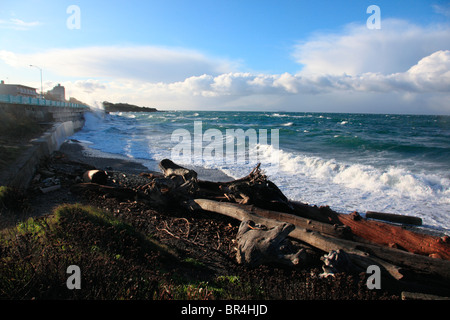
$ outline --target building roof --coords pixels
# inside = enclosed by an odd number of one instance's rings
[[[14,87],[12,86],[16,87],[20,87],[28,89],[37,90],[36,88],[31,87],[19,84],[6,84],[2,81],[1,83],[0,81],[0,85],[5,86],[9,86]]]

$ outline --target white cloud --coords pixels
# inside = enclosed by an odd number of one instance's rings
[[[133,46],[127,47],[105,46],[103,47],[90,47],[66,49],[51,49],[44,52],[29,54],[17,54],[4,50],[0,52],[0,58],[9,64],[17,66],[21,64],[26,66],[31,63],[42,66],[42,68],[64,76],[75,77],[84,77],[99,78],[106,77],[114,79],[131,79],[154,82],[158,81],[167,82],[178,81],[192,76],[206,74],[216,75],[233,70],[237,64],[224,59],[209,57],[197,51],[175,48],[166,48],[151,46]]]
[[[95,80],[89,79],[87,80],[81,80],[75,81],[74,85],[81,90],[89,94],[93,93],[99,90],[103,90],[107,87],[98,80]]]
[[[298,44],[295,48],[293,55],[297,62],[303,65],[302,74],[346,74],[355,75],[367,72],[388,74],[403,72],[423,58],[439,50],[450,50],[450,26],[437,26],[421,27],[402,20],[382,19],[381,30],[370,30],[364,25],[348,25],[341,33],[327,34],[316,34],[309,40]]]
[[[30,22],[26,22],[22,20],[15,18],[9,18],[11,19],[7,20],[0,19],[0,28],[3,28],[17,30],[28,30],[31,28],[36,27],[41,25],[41,23],[37,21]]]

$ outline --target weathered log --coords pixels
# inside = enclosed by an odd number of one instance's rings
[[[392,277],[398,280],[402,279],[404,275],[402,267],[434,276],[442,279],[446,281],[450,281],[450,262],[448,261],[415,254],[396,249],[373,244],[363,243],[327,236],[315,231],[311,231],[297,226],[290,232],[289,237],[302,241],[322,251],[327,252],[342,249],[348,253],[352,253],[366,259],[369,259],[382,268]],[[194,199],[192,206],[207,211],[215,212],[231,217],[240,221],[247,220],[251,220],[269,227],[274,227],[280,224],[281,222],[254,214],[233,203],[220,203],[212,200],[204,199]],[[353,261],[357,264],[362,265],[354,256]]]
[[[253,204],[258,207],[280,212],[289,212],[313,220],[334,225],[349,226],[353,235],[374,243],[397,248],[418,254],[427,255],[438,258],[450,260],[450,242],[446,236],[442,238],[408,230],[399,226],[383,222],[363,219],[358,215],[350,215],[337,213],[328,207],[321,207],[311,206],[297,202],[290,202],[274,184],[267,180],[266,176],[262,173],[258,164],[249,175],[240,179],[223,183],[202,182],[196,181],[200,190],[193,188],[188,179],[182,186],[190,191],[190,195],[216,199],[221,198],[220,191],[229,200],[240,203]],[[183,177],[181,182],[186,181],[186,177],[197,177],[192,171],[177,165],[166,159],[160,162],[160,167],[164,170],[164,174],[169,177]],[[207,194],[210,188],[211,193]]]
[[[201,197],[210,199],[219,200],[224,197],[229,201],[244,204],[251,204],[268,209],[288,212],[292,212],[293,208],[288,199],[273,182],[269,181],[260,168],[260,163],[246,176],[232,181],[224,182],[197,181],[198,190],[196,192],[197,197]]]
[[[401,267],[408,268],[450,280],[450,262],[426,257],[431,252],[425,247],[432,248],[431,253],[440,253],[440,257],[446,258],[447,248],[444,246],[442,251],[436,250],[430,241],[446,243],[446,238],[441,239],[424,235],[387,223],[363,219],[358,215],[350,215],[340,214],[327,207],[312,207],[304,204],[289,202],[289,205],[280,208],[279,203],[283,204],[285,196],[276,188],[270,188],[265,190],[278,190],[275,194],[277,205],[277,211],[290,212],[305,216],[310,219],[333,224],[350,227],[353,235],[370,243],[362,243],[328,236],[316,231],[311,227],[307,228],[296,226],[289,236],[309,244],[325,252],[341,249],[360,258],[377,264],[383,269],[385,274],[398,280],[404,277]],[[257,194],[258,187],[266,187],[270,185],[257,166],[248,176],[231,182],[217,184],[208,182],[197,184],[203,187],[218,186],[213,188],[213,198],[217,197],[219,190],[223,192],[227,199],[232,201],[252,203],[269,211],[274,210],[271,206],[272,200],[265,195]],[[224,203],[203,199],[195,199],[194,203],[204,210],[216,212],[227,215],[241,221],[246,220],[251,220],[269,227],[276,227],[281,222],[256,215],[231,203]],[[390,243],[396,243],[395,247],[423,255],[414,254],[388,247]],[[412,246],[410,239],[417,239]],[[262,197],[263,201],[253,201]],[[185,169],[179,166],[175,169]],[[322,228],[322,233],[327,228]],[[196,195],[196,191],[190,195]],[[422,241],[428,237],[427,241]]]
[[[409,252],[443,259],[450,260],[450,242],[448,237],[439,237],[406,229],[400,226],[378,221],[363,219],[357,212],[349,215],[345,214],[337,214],[341,223],[349,227],[354,235],[370,241],[377,244],[405,250]]]
[[[318,221],[325,223],[336,225],[342,225],[342,223],[338,217],[338,213],[332,210],[327,206],[318,207],[316,206],[312,206],[296,201],[290,201],[293,208],[294,213],[299,216]]]
[[[381,220],[393,222],[397,223],[415,225],[419,226],[422,225],[422,219],[418,217],[408,216],[396,214],[379,212],[370,211],[366,211],[366,218]]]
[[[450,240],[447,236],[441,237],[435,236],[407,229],[401,226],[385,222],[365,219],[355,212],[349,215],[336,212],[327,207],[320,208],[296,202],[292,202],[296,214],[312,219],[324,222],[347,226],[350,228],[353,235],[360,238],[373,243],[404,250],[409,252],[441,259],[450,260]]]
[[[314,232],[297,226],[290,232],[289,236],[293,238],[304,242],[325,252],[333,250],[343,249],[348,252],[353,253],[369,259],[369,254],[358,249],[359,243],[355,243],[350,241],[325,236],[317,232]],[[270,228],[279,226],[282,222],[256,215],[232,203],[220,203],[212,200],[202,199],[195,199],[192,205],[193,209],[197,206],[203,210],[219,213],[231,217],[240,221],[251,220],[259,224],[265,225]],[[374,261],[372,262],[378,264],[392,277],[396,279],[400,279],[404,276],[400,273],[400,269],[390,264],[375,257],[370,257]]]
[[[366,272],[367,268],[362,268],[351,261],[353,260],[350,254],[347,254],[344,250],[338,249],[340,250],[332,250],[327,254],[321,257],[321,260],[325,263],[322,267],[323,273],[318,276],[323,277],[333,276],[337,273],[343,272],[348,273],[357,273]]]
[[[280,224],[277,226],[269,229],[263,225],[256,224],[250,220],[245,220],[241,222],[238,233],[236,237],[237,243],[237,248],[236,259],[239,264],[246,264],[250,266],[256,266],[261,264],[280,263],[290,265],[298,265],[301,259],[300,254],[306,254],[303,248],[294,253],[288,254],[282,253],[281,247],[282,247],[288,235],[295,227],[294,225],[286,223]]]
[[[410,292],[404,291],[401,294],[401,299],[404,300],[450,300],[450,297],[446,297],[428,294],[414,292]]]
[[[421,255],[410,253],[402,250],[371,244],[357,242],[344,239],[339,239],[323,235],[318,232],[310,231],[299,228],[297,228],[290,233],[290,236],[297,239],[305,242],[323,251],[328,252],[332,250],[344,249],[347,253],[356,253],[368,257],[377,259],[378,258],[388,262],[385,266],[395,278],[399,279],[403,278],[403,274],[402,267],[409,268],[415,271],[424,273],[441,278],[450,282],[450,262],[446,260],[437,259]]]
[[[339,238],[344,238],[351,239],[351,232],[349,228],[345,226],[339,225],[333,225],[305,218],[292,214],[263,209],[252,205],[236,205],[239,207],[247,211],[255,214],[259,216],[267,218],[285,222],[290,223],[308,230],[316,231]]]
[[[159,167],[163,172],[163,174],[167,177],[173,177],[178,176],[182,177],[184,181],[187,181],[193,179],[197,179],[197,173],[193,170],[187,169],[176,164],[170,160],[168,159],[164,159],[159,162]]]
[[[58,190],[62,187],[61,186],[59,183],[58,185],[56,185],[48,187],[40,187],[41,192],[45,194],[51,192]]]

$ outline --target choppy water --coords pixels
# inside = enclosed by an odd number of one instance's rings
[[[157,171],[157,162],[164,158],[172,158],[174,147],[179,146],[181,140],[172,141],[172,135],[178,128],[190,133],[193,146],[196,136],[194,121],[201,121],[202,148],[211,146],[211,141],[206,138],[207,129],[217,129],[225,138],[227,129],[255,129],[259,138],[263,129],[267,129],[268,140],[255,145],[247,143],[247,155],[258,152],[260,162],[269,177],[289,198],[316,205],[328,205],[335,210],[346,213],[355,210],[362,213],[369,210],[420,216],[425,225],[450,232],[450,116],[311,113],[253,112],[177,111],[151,113],[116,113],[100,116],[88,115],[85,127],[71,138],[85,141],[90,148],[138,160],[151,169]],[[228,163],[218,160],[217,154],[207,158],[204,153],[192,152],[189,160],[179,162],[183,165],[195,164],[223,171],[231,177],[237,178],[247,175],[255,165],[255,160],[244,163]],[[270,135],[275,129],[279,130],[279,147],[271,143]],[[222,144],[225,155],[225,140],[216,143]]]

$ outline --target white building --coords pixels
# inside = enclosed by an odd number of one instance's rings
[[[59,84],[56,86],[51,90],[47,91],[47,94],[51,96],[54,100],[61,101],[65,102],[65,88]]]
[[[0,94],[16,96],[20,96],[31,97],[35,98],[39,96],[38,95],[35,88],[17,84],[5,84],[3,80],[1,80],[0,85]]]

